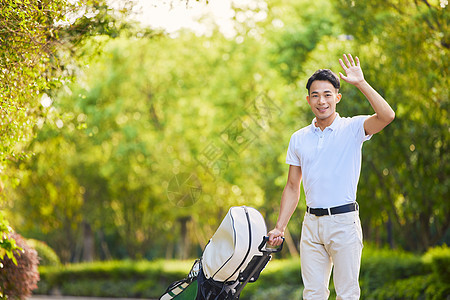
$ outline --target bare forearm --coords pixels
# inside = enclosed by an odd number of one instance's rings
[[[385,122],[389,123],[393,120],[395,116],[395,112],[393,110],[383,97],[364,80],[359,83],[354,85],[365,95],[375,112],[378,119]]]
[[[341,78],[345,81],[357,87],[367,98],[375,112],[376,113],[364,121],[364,127],[366,134],[374,134],[380,131],[391,122],[395,119],[395,113],[390,106],[380,94],[376,91],[365,81],[363,73],[361,69],[358,56],[354,61],[351,54],[343,55],[344,60],[340,59],[339,61],[346,75],[339,73]]]
[[[286,185],[282,195],[279,216],[275,227],[283,233],[288,223],[298,204],[300,193],[299,188],[290,185]]]

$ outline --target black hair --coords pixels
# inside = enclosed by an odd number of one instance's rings
[[[328,69],[318,69],[308,80],[306,86],[309,95],[310,89],[310,87],[314,81],[318,80],[323,81],[329,81],[338,91],[340,87],[340,82],[339,78],[335,73]]]

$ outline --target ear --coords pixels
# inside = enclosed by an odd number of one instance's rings
[[[306,97],[306,99],[308,103],[309,105],[310,103],[310,98],[308,94]]]
[[[339,103],[342,97],[342,94],[340,93],[338,93],[336,99],[337,99],[336,103]]]

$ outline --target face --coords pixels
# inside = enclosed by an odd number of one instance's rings
[[[333,119],[336,111],[336,105],[340,100],[342,96],[332,84],[328,81],[316,80],[311,85],[309,94],[306,98],[313,112],[318,120],[325,121],[328,119]]]

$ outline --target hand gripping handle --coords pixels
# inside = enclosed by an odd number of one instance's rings
[[[258,248],[260,252],[275,253],[279,252],[282,250],[284,242],[284,237],[282,237],[283,241],[281,245],[276,247],[270,247],[272,246],[267,247],[267,245],[266,245],[269,240],[269,238],[268,236],[264,236],[262,241]]]

